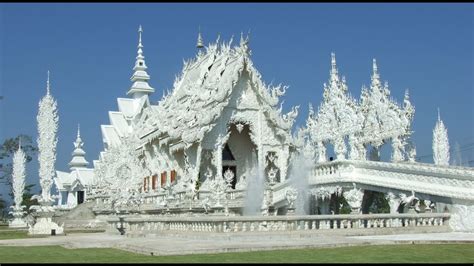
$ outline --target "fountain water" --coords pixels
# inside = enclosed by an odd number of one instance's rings
[[[261,210],[262,202],[264,197],[265,181],[264,170],[263,166],[257,166],[257,160],[254,152],[252,155],[252,159],[247,161],[247,165],[252,166],[247,168],[248,170],[246,174],[247,178],[247,184],[245,200],[244,204],[243,215],[261,215]]]
[[[310,170],[312,161],[307,158],[303,154],[295,156],[291,161],[291,168],[289,174],[289,178],[290,186],[296,189],[297,193],[297,197],[295,203],[295,213],[298,215],[302,215],[309,214],[309,196],[310,198],[309,187],[307,178]]]

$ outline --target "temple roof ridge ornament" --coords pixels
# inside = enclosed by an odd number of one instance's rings
[[[203,37],[202,39],[200,27],[199,25],[198,36],[196,47],[199,49],[204,48]]]

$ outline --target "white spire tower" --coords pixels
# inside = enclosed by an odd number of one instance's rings
[[[51,220],[54,213],[54,209],[52,205],[55,199],[50,195],[51,188],[55,174],[55,168],[58,124],[57,103],[50,93],[49,74],[48,71],[47,94],[39,101],[39,109],[37,117],[38,129],[38,148],[39,172],[41,191],[41,195],[34,195],[31,199],[37,199],[39,204],[29,207],[36,211],[37,217],[36,222],[32,228],[30,225],[29,232],[30,235],[48,235],[54,233],[59,234],[63,234],[63,229]]]
[[[131,80],[133,83],[130,89],[126,94],[134,98],[139,98],[144,95],[148,95],[156,91],[148,83],[150,76],[146,73],[147,66],[146,66],[142,48],[143,48],[142,41],[142,34],[143,30],[140,24],[138,32],[139,32],[139,39],[138,48],[135,66],[133,67],[134,72],[131,78]]]
[[[13,209],[10,213],[13,215],[14,219],[9,223],[9,227],[19,228],[24,227],[28,227],[23,219],[23,216],[26,212],[22,210],[26,207],[21,205],[23,200],[23,196],[25,184],[25,170],[26,158],[24,153],[21,148],[21,140],[20,138],[18,150],[14,153],[13,160],[12,188],[14,197],[14,205],[10,207]]]
[[[449,151],[449,143],[448,139],[447,128],[445,128],[444,124],[440,117],[439,108],[438,111],[438,118],[437,122],[433,131],[433,155],[434,163],[438,165],[449,165],[450,154]]]
[[[75,148],[72,154],[72,159],[69,164],[70,168],[70,170],[73,170],[79,168],[85,168],[87,167],[89,163],[85,158],[85,152],[82,148],[84,144],[80,136],[80,125],[78,125],[77,137],[75,143],[74,141],[74,146]]]

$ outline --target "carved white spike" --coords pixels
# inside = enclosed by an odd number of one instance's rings
[[[20,206],[23,200],[23,196],[24,192],[26,172],[25,170],[26,158],[25,154],[21,148],[21,139],[20,137],[18,150],[14,154],[13,158],[12,181],[12,188],[14,200],[14,205],[10,207],[13,209],[10,213],[13,215],[14,219],[10,224],[10,227],[26,227],[26,224],[23,219],[24,211],[23,212],[24,206]]]
[[[447,129],[444,124],[440,117],[439,108],[438,109],[438,120],[433,131],[433,159],[435,164],[440,165],[449,165],[450,154],[449,149],[449,143]]]
[[[142,42],[142,31],[143,33],[142,27],[143,26],[139,25],[139,31],[138,29],[139,35],[139,42],[138,47],[141,48],[143,47]]]
[[[39,107],[39,111],[37,116],[38,128],[38,146],[39,152],[38,156],[40,164],[39,171],[40,183],[42,190],[41,200],[45,202],[51,201],[50,191],[52,183],[52,179],[55,174],[55,169],[54,165],[56,160],[56,154],[57,136],[58,122],[57,105],[56,101],[49,92],[49,70],[48,73],[48,93],[40,100]]]
[[[50,72],[48,69],[47,74],[47,95],[51,94],[50,93]]]
[[[337,74],[336,58],[335,53],[331,53],[331,74]]]

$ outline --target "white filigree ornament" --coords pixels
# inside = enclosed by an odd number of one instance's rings
[[[269,184],[271,185],[275,184],[276,180],[276,176],[278,172],[278,169],[276,169],[272,167],[268,172]]]
[[[226,182],[228,187],[231,187],[232,186],[232,182],[234,178],[235,174],[234,176],[233,170],[232,172],[229,168],[224,172],[224,178]]]

